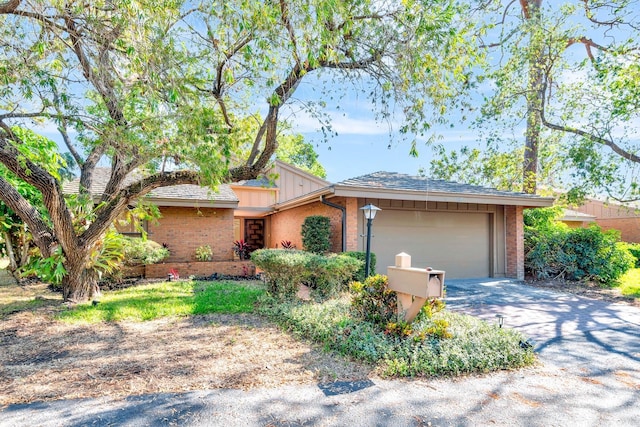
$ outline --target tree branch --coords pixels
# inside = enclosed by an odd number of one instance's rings
[[[24,221],[28,226],[31,231],[34,241],[44,257],[50,256],[53,251],[55,244],[55,240],[53,232],[49,226],[43,221],[41,215],[34,206],[29,203],[12,185],[7,182],[4,178],[0,177],[0,199]]]
[[[621,147],[613,141],[593,134],[593,133],[577,128],[569,126],[555,124],[548,121],[545,114],[545,97],[542,97],[540,111],[541,123],[550,129],[572,134],[580,136],[589,140],[608,147],[614,152],[623,158],[632,162],[640,164],[640,156],[639,156],[628,151]],[[546,90],[546,82],[544,85]]]
[[[145,195],[157,188],[185,184],[192,184],[199,185],[199,174],[194,171],[174,171],[170,172],[161,172],[141,179],[124,187],[114,194],[110,198],[107,202],[100,205],[96,210],[96,218],[84,232],[79,237],[79,243],[82,247],[100,237],[117,218],[120,214],[132,201]]]

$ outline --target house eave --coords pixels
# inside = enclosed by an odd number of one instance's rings
[[[162,198],[148,198],[147,200],[159,207],[182,207],[205,208],[222,208],[237,209],[239,201],[202,200],[196,199],[184,199]]]
[[[274,204],[272,207],[272,213],[279,211],[290,209],[307,204],[311,202],[318,201],[323,196],[329,195],[334,193],[334,186],[329,186],[314,191],[294,199],[289,200],[285,202]]]
[[[522,206],[527,208],[532,207],[548,207],[553,205],[554,199],[550,197],[512,196],[505,196],[486,194],[452,193],[442,192],[405,190],[368,188],[364,187],[342,186],[336,185],[333,187],[335,196],[379,199],[402,200],[466,203]]]

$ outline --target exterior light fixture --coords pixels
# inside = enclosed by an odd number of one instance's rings
[[[498,319],[498,323],[500,328],[502,328],[504,323],[504,315],[500,314],[496,314],[496,316]]]
[[[371,232],[372,222],[376,215],[381,209],[372,204],[369,204],[361,208],[367,221],[367,233],[366,250],[365,273],[365,278],[369,277],[370,269],[371,243]]]

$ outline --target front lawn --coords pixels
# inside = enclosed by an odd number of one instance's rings
[[[619,280],[619,285],[618,287],[623,295],[624,295],[636,298],[640,298],[640,268],[635,268],[626,272]]]
[[[265,292],[262,283],[221,281],[216,282],[183,281],[152,283],[114,291],[105,291],[98,304],[94,305],[90,303],[78,305],[57,315],[60,320],[71,322],[93,323],[106,321],[111,322],[124,320],[137,321],[146,321],[164,317],[216,313],[224,313],[231,314],[252,312],[257,298]]]

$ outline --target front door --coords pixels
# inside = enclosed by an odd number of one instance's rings
[[[246,244],[253,250],[258,249],[264,248],[265,224],[265,219],[245,219],[244,227],[245,235],[244,239]]]

